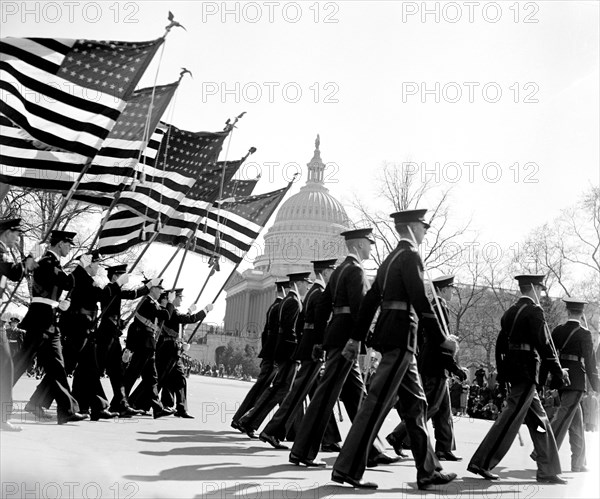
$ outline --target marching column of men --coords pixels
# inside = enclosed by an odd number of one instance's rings
[[[180,329],[181,324],[201,322],[212,308],[212,303],[197,313],[182,314],[175,309],[181,304],[182,288],[166,293],[167,301],[162,306],[156,301],[164,290],[161,279],[149,280],[146,285],[134,290],[122,290],[129,279],[125,265],[110,267],[107,272],[110,283],[102,288],[95,280],[100,264],[100,255],[95,251],[81,256],[73,272],[65,273],[60,261],[71,252],[76,233],[62,230],[52,230],[48,248],[37,264],[32,255],[12,264],[7,254],[19,241],[22,231],[19,219],[0,220],[0,267],[2,294],[7,280],[19,281],[26,272],[30,274],[31,303],[21,325],[25,332],[22,347],[16,355],[14,365],[2,327],[0,355],[0,399],[2,414],[2,431],[21,431],[8,421],[12,408],[12,387],[35,360],[44,368],[44,376],[24,409],[42,420],[52,419],[46,410],[56,399],[58,424],[86,420],[89,416],[93,421],[117,417],[131,417],[145,412],[132,407],[128,399],[129,392],[141,374],[139,405],[153,407],[155,418],[173,414],[186,418],[192,417],[187,411],[187,388],[183,366],[179,357],[185,346]],[[136,312],[127,337],[127,349],[123,352],[118,338],[122,335],[121,300],[144,297]],[[109,404],[100,380],[105,369],[110,378],[113,391],[113,400]],[[160,352],[159,373],[156,368],[155,348],[158,335]],[[175,412],[164,406],[158,398],[161,389],[163,402],[175,406]],[[69,386],[67,375],[73,375],[73,387]],[[125,372],[123,367],[124,361],[129,364]],[[162,321],[167,321],[164,331]],[[98,304],[102,310],[98,316]]]

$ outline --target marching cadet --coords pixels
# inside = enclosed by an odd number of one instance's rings
[[[243,415],[251,409],[262,394],[270,385],[276,373],[273,357],[279,330],[279,307],[289,288],[289,280],[276,282],[276,298],[267,311],[265,325],[261,337],[261,350],[257,356],[262,359],[260,366],[260,371],[256,381],[242,402],[232,419],[231,426],[235,429],[243,431],[239,426],[239,421]]]
[[[288,274],[290,286],[287,296],[283,299],[279,307],[279,330],[273,358],[277,364],[277,372],[271,386],[260,397],[253,408],[248,411],[240,420],[238,426],[251,438],[256,438],[255,432],[275,406],[282,403],[292,384],[297,370],[297,364],[293,356],[301,336],[302,326],[304,321],[302,313],[302,299],[306,294],[308,288],[310,272]]]
[[[560,477],[561,469],[557,446],[551,426],[536,390],[538,384],[541,358],[558,384],[564,386],[569,384],[568,370],[562,368],[545,320],[543,309],[539,305],[539,298],[541,291],[546,289],[543,283],[545,275],[516,275],[522,297],[503,314],[501,321],[501,328],[496,345],[496,363],[499,383],[510,383],[510,392],[506,406],[481,443],[472,458],[467,470],[488,480],[497,480],[499,476],[490,472],[509,450],[523,421],[527,425],[537,457],[537,481],[542,483],[557,484],[566,484],[565,480]]]
[[[357,318],[361,301],[368,287],[362,262],[370,257],[371,245],[375,243],[371,236],[372,229],[366,228],[342,232],[349,253],[345,260],[334,270],[325,289],[316,305],[315,318],[315,344],[322,345],[327,354],[324,372],[301,423],[289,456],[289,461],[294,464],[303,464],[309,467],[325,466],[325,462],[316,459],[337,399],[342,401],[351,420],[355,418],[362,397],[367,393],[357,359],[349,363],[342,355],[342,350],[348,338],[353,325]],[[382,448],[371,449],[371,465],[389,464],[398,460],[385,455]]]
[[[158,396],[158,378],[155,359],[156,339],[160,332],[159,322],[169,320],[174,310],[173,303],[176,293],[172,291],[167,294],[167,303],[164,309],[158,301],[164,289],[160,283],[150,287],[149,294],[144,297],[128,330],[126,342],[126,348],[123,353],[123,361],[129,364],[126,369],[124,377],[125,392],[128,397],[133,386],[140,375],[146,392],[142,395],[141,400],[149,400],[153,411],[154,419],[173,414],[162,406]]]
[[[27,369],[36,354],[45,372],[44,377],[24,409],[42,419],[49,419],[42,405],[47,390],[51,399],[56,400],[58,409],[58,425],[87,419],[87,415],[80,414],[78,405],[69,388],[64,364],[60,332],[57,324],[58,312],[68,310],[70,304],[69,300],[61,300],[61,293],[70,290],[74,284],[74,277],[65,273],[60,264],[60,258],[65,257],[70,253],[76,233],[54,229],[50,235],[49,247],[33,272],[32,283],[32,299],[27,313],[21,323],[26,331],[23,348],[15,365],[15,384]]]
[[[126,264],[107,267],[107,276],[110,282],[104,287],[101,298],[101,314],[99,320],[99,325],[96,335],[98,366],[100,374],[105,371],[109,377],[113,393],[113,398],[110,404],[110,411],[119,413],[120,418],[129,418],[144,412],[133,409],[130,405],[125,392],[124,382],[123,353],[119,338],[122,336],[123,322],[121,316],[121,306],[122,300],[135,300],[148,294],[152,286],[157,286],[160,282],[159,278],[151,279],[144,285],[132,290],[121,289],[129,282],[130,277],[126,270]]]
[[[456,363],[456,354],[453,350],[442,349],[437,341],[431,341],[427,336],[427,331],[421,331],[420,335],[424,342],[420,347],[417,357],[417,362],[427,400],[427,420],[431,419],[434,427],[435,451],[439,460],[458,461],[463,459],[453,453],[455,442],[450,397],[448,385],[448,372],[454,374],[462,381],[466,380],[468,374]],[[451,300],[454,288],[454,276],[443,276],[432,280],[439,301],[432,299],[431,304],[441,324],[442,319],[449,328],[450,315],[447,301]],[[402,444],[408,435],[405,421],[401,422],[386,438],[400,456],[402,452]],[[420,323],[420,329],[424,328]]]
[[[315,346],[314,321],[315,307],[335,267],[336,259],[313,261],[313,268],[316,278],[313,285],[304,298],[303,307],[303,315],[304,319],[302,336],[292,359],[301,363],[293,384],[289,392],[285,397],[278,410],[259,436],[260,440],[278,449],[286,449],[289,448],[280,442],[285,439],[287,431],[295,421],[301,410],[303,402],[309,394],[317,381],[323,362],[321,344],[317,350],[316,359],[313,359],[313,350]],[[341,439],[333,414],[324,439],[323,445],[326,449],[333,449]]]
[[[158,390],[161,394],[161,402],[164,408],[169,408],[175,405],[174,416],[184,418],[193,419],[194,417],[187,412],[187,383],[184,366],[181,357],[184,346],[181,326],[185,324],[191,324],[202,322],[206,316],[214,307],[212,302],[195,314],[196,305],[192,305],[189,312],[185,314],[180,313],[177,309],[181,304],[183,296],[183,288],[172,289],[175,293],[175,299],[173,303],[174,310],[169,319],[165,320],[157,344],[156,365],[159,378],[158,385]]]
[[[571,450],[571,472],[587,472],[586,463],[585,440],[582,412],[580,403],[586,390],[586,374],[593,391],[600,392],[599,376],[595,360],[591,332],[581,324],[585,306],[587,301],[570,298],[564,298],[568,316],[567,322],[556,327],[552,333],[552,338],[558,352],[561,365],[568,370],[571,384],[559,390],[560,406],[551,423],[558,448],[560,448],[568,431]],[[532,458],[536,461],[537,455],[534,451]]]
[[[375,439],[384,420],[398,397],[400,414],[406,424],[417,469],[417,484],[419,489],[426,489],[435,484],[446,484],[457,477],[454,473],[444,474],[430,444],[425,420],[427,403],[417,368],[415,356],[417,340],[417,317],[427,335],[427,340],[444,348],[450,345],[426,296],[423,279],[424,266],[418,253],[418,246],[422,243],[429,225],[424,219],[426,209],[397,212],[391,215],[400,238],[398,246],[383,262],[370,289],[363,300],[356,322],[341,354],[344,358],[355,362],[377,309],[381,308],[371,340],[371,346],[383,355],[379,366],[372,378],[367,396],[354,420],[332,472],[332,480],[339,483],[346,483],[358,488],[377,488],[377,483],[362,480],[368,461],[369,448]]]
[[[7,280],[18,281],[27,272],[31,272],[35,266],[34,260],[30,255],[22,261],[10,263],[9,253],[11,249],[17,247],[21,236],[22,230],[20,217],[0,221],[0,298],[3,297]],[[0,430],[18,432],[23,428],[12,424],[8,420],[12,411],[13,363],[12,355],[4,327],[0,331]]]

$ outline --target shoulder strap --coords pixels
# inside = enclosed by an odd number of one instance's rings
[[[336,281],[335,286],[332,297],[332,304],[336,303],[335,302],[335,299],[337,295],[337,292],[341,277],[346,269],[352,264],[349,263],[345,266],[343,266],[338,276]]]
[[[574,329],[573,329],[567,338],[563,343],[559,351],[562,351],[575,333],[576,332],[580,329],[581,329],[581,326],[578,326]]]
[[[513,332],[514,328],[516,324],[517,319],[521,313],[527,306],[527,304],[523,304],[518,310],[513,320],[513,321],[508,337],[509,343]]]
[[[383,293],[385,289],[387,283],[389,271],[392,264],[405,250],[406,249],[401,249],[392,257],[386,269],[384,276],[383,284],[381,292],[382,294],[382,300],[383,298]]]

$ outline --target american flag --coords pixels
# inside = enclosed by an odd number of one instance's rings
[[[131,183],[133,171],[148,140],[145,131],[147,122],[147,129],[153,131],[167,108],[178,86],[178,82],[172,84],[138,90],[129,98],[124,109],[83,178],[74,198],[103,206],[110,205],[115,192],[123,188],[125,184]],[[73,153],[36,148],[31,141],[23,139],[20,129],[11,124],[6,118],[0,116],[0,181],[15,186],[65,192],[69,190],[88,161],[87,157]],[[147,115],[152,102],[152,114]]]
[[[216,162],[224,141],[230,130],[218,132],[188,132],[162,122],[156,130],[159,140],[158,148],[152,143],[147,147],[145,156],[140,163],[143,167],[145,180],[136,186],[135,190],[122,192],[116,206],[122,208],[126,208],[150,220],[154,220],[171,216],[173,212],[190,192],[202,175],[208,180]],[[212,184],[212,189],[217,184]]]
[[[170,234],[164,236],[161,242],[174,245],[186,240],[189,235],[197,228],[199,222],[219,193],[224,162],[217,162],[216,164],[208,165],[182,201],[166,223],[170,228]],[[144,242],[144,235],[154,232],[156,228],[156,223],[127,208],[118,211],[111,215],[105,224],[100,235],[99,244],[104,248],[102,253],[120,253],[137,244]],[[225,181],[235,174],[242,162],[243,161],[226,162]]]
[[[205,225],[198,228],[194,243],[191,249],[197,253],[210,256],[221,256],[236,264],[242,260],[292,185],[290,182],[287,187],[267,193],[253,196],[231,202],[222,203],[220,210],[214,207],[207,213]],[[162,230],[157,240],[161,241],[161,235],[169,233],[169,223]]]
[[[85,40],[30,38],[1,38],[0,43],[0,113],[22,129],[23,136],[46,147],[73,152],[89,158],[94,156],[115,124],[127,101],[164,38],[146,42],[94,41]]]

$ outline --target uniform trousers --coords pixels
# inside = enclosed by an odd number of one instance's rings
[[[553,418],[551,423],[558,450],[560,448],[568,432],[571,451],[571,469],[579,469],[586,465],[586,454],[582,412],[580,403],[584,395],[584,391],[572,390],[559,390],[560,402],[560,406]],[[531,456],[534,460],[537,460],[537,456],[534,450]]]
[[[255,404],[258,399],[262,394],[270,385],[276,374],[276,370],[273,361],[269,359],[262,359],[260,366],[260,371],[256,381],[245,397],[232,419],[232,422],[237,423]]]
[[[113,397],[110,403],[110,411],[121,412],[129,408],[129,403],[126,394],[124,384],[124,368],[122,360],[122,347],[120,342],[118,336],[109,334],[101,328],[98,333],[96,341],[96,355],[99,373],[101,376],[105,371],[109,378],[113,393]]]
[[[162,409],[158,394],[158,378],[155,359],[155,350],[151,348],[143,348],[134,351],[124,375],[124,386],[126,395],[133,406],[138,409],[147,410],[151,408],[156,411]],[[134,394],[129,395],[132,388],[136,381],[141,375],[142,379]]]
[[[72,392],[79,405],[80,409],[84,411],[89,409],[92,415],[108,408],[109,404],[100,379],[100,373],[97,361],[96,348],[96,343],[92,340],[88,340],[79,356],[79,360],[75,369],[73,377],[73,387]]]
[[[165,338],[157,344],[156,364],[158,375],[158,390],[161,395],[161,402],[164,407],[172,407],[177,402],[176,410],[179,412],[187,412],[187,382],[185,374],[185,369],[179,355],[179,347],[174,338]]]
[[[56,400],[58,417],[68,417],[79,411],[79,407],[70,390],[65,370],[60,335],[58,331],[50,332],[32,327],[28,329],[24,340],[23,349],[20,353],[15,364],[13,384],[17,382],[23,374],[33,362],[33,358],[37,355],[38,362],[44,369],[45,375],[35,391],[27,405],[31,408],[41,405],[48,397],[48,392],[51,400]]]
[[[8,340],[5,331],[2,327],[0,330],[0,410],[1,422],[3,423],[7,422],[10,417],[12,410],[13,399],[12,395],[13,379],[13,362]]]
[[[341,355],[342,347],[328,349],[324,373],[310,402],[303,418],[292,448],[291,454],[311,461],[315,459],[318,453],[338,398],[342,401],[351,421],[355,419],[361,401],[366,395],[365,386],[357,360],[350,362]],[[378,443],[370,449],[373,456],[383,452],[384,448]]]
[[[429,440],[425,418],[427,407],[426,398],[421,383],[414,354],[404,349],[396,348],[383,352],[379,366],[371,380],[369,392],[353,422],[340,453],[333,468],[357,480],[361,480],[367,464],[369,448],[375,440],[385,418],[398,399],[401,417],[405,423],[412,443],[411,447],[417,469],[417,480],[430,477],[436,470],[441,468]]]
[[[284,399],[274,416],[266,426],[263,431],[267,434],[282,440],[289,434],[298,418],[302,418],[303,409],[302,405],[307,396],[311,393],[318,379],[323,362],[319,361],[305,360],[301,364],[291,389]],[[332,412],[324,438],[324,444],[330,444],[336,443],[341,440],[335,419]]]
[[[254,407],[247,412],[239,421],[239,424],[250,430],[257,430],[273,408],[282,402],[289,390],[295,375],[297,368],[297,363],[293,360],[287,360],[279,364],[275,377],[271,386],[264,391],[257,401]]]
[[[537,476],[543,478],[557,475],[561,473],[561,469],[557,446],[551,425],[539,398],[535,384],[529,380],[517,383],[512,383],[506,406],[496,420],[471,459],[470,465],[475,465],[486,470],[491,470],[497,465],[509,450],[517,435],[519,429],[523,422],[527,425],[534,447],[537,458]]]
[[[456,449],[455,443],[449,390],[446,376],[422,376],[423,386],[427,401],[427,413],[426,420],[431,419],[434,427],[435,447],[435,452],[449,452]],[[399,442],[404,442],[410,445],[406,424],[403,420],[394,430],[391,435]]]

